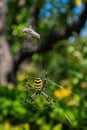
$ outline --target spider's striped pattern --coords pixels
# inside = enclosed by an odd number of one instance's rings
[[[72,124],[72,122],[68,116],[67,116],[65,112],[62,111],[58,104],[56,104],[56,100],[53,98],[52,98],[46,93],[43,91],[47,88],[46,84],[47,78],[47,72],[46,72],[44,80],[41,80],[43,79],[39,76],[40,77],[36,77],[36,79],[34,81],[33,86],[31,86],[27,78],[25,79],[27,84],[27,86],[25,86],[27,91],[29,92],[31,90],[34,92],[30,95],[28,92],[28,98],[25,100],[30,103],[31,102],[35,99],[38,94],[40,94],[50,103],[52,108],[56,110],[54,111],[60,112],[58,111],[62,112],[69,122]],[[58,87],[60,86],[58,85],[57,85]]]
[[[44,80],[42,80],[40,76],[38,77],[36,77],[35,81],[34,79],[34,83],[33,86],[31,86],[26,77],[26,79],[25,79],[27,83],[26,89],[29,91],[32,90],[33,92],[33,94],[32,95],[28,95],[29,99],[28,102],[30,100],[34,100],[38,94],[41,94],[44,98],[45,96],[45,99],[49,102],[54,101],[53,98],[52,98],[47,94],[44,92],[44,89],[48,88],[46,87],[47,73],[48,72],[46,72]]]

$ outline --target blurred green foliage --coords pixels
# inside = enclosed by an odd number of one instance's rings
[[[49,129],[56,130],[62,130],[66,128],[69,129],[74,129],[78,130],[82,128],[86,130],[87,110],[87,100],[86,102],[87,96],[86,92],[87,88],[87,77],[86,72],[87,74],[86,57],[87,53],[86,48],[87,46],[86,39],[81,39],[80,37],[80,43],[78,37],[76,37],[76,41],[72,43],[68,41],[63,40],[60,44],[54,46],[54,50],[42,55],[35,54],[32,59],[37,65],[45,64],[47,67],[49,72],[48,77],[52,79],[56,82],[55,83],[59,84],[58,81],[65,88],[64,92],[61,93],[61,97],[58,97],[57,105],[55,105],[53,109],[48,103],[44,103],[44,99],[43,98],[38,96],[35,100],[37,104],[35,104],[23,103],[24,99],[22,99],[22,97],[26,97],[26,93],[23,89],[23,85],[22,83],[24,79],[24,74],[19,72],[17,77],[19,82],[18,87],[14,89],[9,85],[9,87],[7,88],[1,87],[0,90],[0,112],[2,113],[0,117],[0,123],[8,119],[11,124],[15,125],[28,122],[31,129],[37,129],[35,128],[42,130],[42,129],[51,130]],[[55,87],[50,82],[48,86],[48,93],[52,92],[53,94],[53,90],[61,92],[61,88],[57,88],[53,89]],[[66,97],[63,96],[68,86],[72,87],[71,93],[72,91],[72,95],[69,96],[69,98],[65,96]],[[31,71],[28,76],[32,79],[34,79],[35,71]],[[72,125],[68,121],[66,117],[67,116],[71,119]],[[44,58],[46,57],[51,57],[49,58]],[[37,71],[37,68],[33,68],[36,69]],[[55,96],[58,96],[58,92],[57,95]]]
[[[82,129],[85,130],[87,129],[87,77],[87,40],[86,38],[82,38],[79,36],[74,32],[73,35],[74,39],[74,42],[65,39],[54,45],[51,51],[47,52],[43,54],[34,54],[27,64],[28,64],[29,76],[30,83],[33,84],[34,78],[36,73],[41,71],[47,69],[48,73],[48,78],[51,82],[47,83],[48,87],[48,89],[46,90],[49,95],[53,94],[56,98],[57,103],[56,105],[55,103],[53,108],[45,101],[43,97],[39,96],[35,99],[36,104],[32,102],[31,104],[27,103],[28,102],[24,103],[24,100],[28,98],[27,96],[26,98],[26,93],[23,88],[24,81],[24,73],[22,72],[17,72],[18,85],[17,88],[14,88],[10,85],[7,87],[0,86],[0,129],[4,129],[5,126],[5,130],[11,129],[12,130],[14,125],[16,130],[28,130],[26,129],[35,130],[35,129],[42,130],[63,130],[67,129],[78,130]],[[13,54],[17,52],[17,50],[19,50],[23,43],[24,35],[22,32],[22,30],[28,23],[29,16],[29,12],[32,6],[32,1],[30,0],[26,0],[26,4],[23,6],[19,6],[18,1],[16,0],[11,0],[7,3],[8,5],[8,16],[7,21],[6,36],[9,41],[11,48],[11,50]],[[66,9],[66,13],[60,11],[61,7],[56,7],[55,3],[54,6],[55,4],[55,9],[54,9],[50,18],[42,18],[38,20],[38,27],[36,28],[41,35],[41,39],[42,38],[49,33],[49,30],[54,27],[63,28],[74,14],[69,13],[71,9],[71,5],[70,7],[68,3],[65,7]],[[55,87],[55,84],[63,86],[64,89],[63,89],[59,87]],[[55,24],[55,19],[59,19],[58,24],[56,22]],[[23,70],[26,69],[26,64],[23,69]],[[69,119],[71,120],[72,124],[70,124]],[[27,124],[26,127],[21,125]],[[7,121],[7,126],[5,123],[5,121]],[[73,8],[74,4],[72,4]],[[65,19],[62,18],[65,17]],[[71,92],[71,94],[68,93]],[[59,15],[56,14],[58,13]]]

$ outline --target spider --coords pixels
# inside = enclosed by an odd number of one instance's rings
[[[42,80],[40,76],[36,77],[36,79],[34,81],[34,85],[32,86],[30,85],[26,77],[26,79],[25,79],[27,83],[26,89],[29,90],[33,90],[34,91],[32,95],[30,96],[29,97],[29,98],[32,102],[36,97],[39,93],[40,94],[44,97],[45,97],[45,99],[49,102],[54,101],[53,98],[52,98],[47,94],[44,92],[44,88],[45,90],[47,88],[46,84],[47,76],[47,72],[46,72],[44,80]]]
[[[46,86],[46,81],[47,81],[47,71],[45,75],[45,77],[43,81],[39,75],[39,77],[36,77],[36,79],[34,80],[34,85],[33,86],[30,85],[27,78],[25,79],[27,83],[27,86],[26,87],[27,90],[33,90],[34,91],[33,94],[31,94],[31,96],[28,95],[29,99],[25,100],[30,103],[30,101],[33,101],[38,94],[41,94],[43,97],[45,97],[45,99],[52,105],[53,108],[55,107],[57,109],[54,110],[59,111],[58,106],[55,106],[56,104],[54,105],[54,103],[56,103],[56,100],[52,98],[49,95],[44,92],[44,89],[46,89],[48,87]],[[69,117],[60,109],[60,112],[64,113],[65,116],[67,119],[72,124],[72,123]],[[30,100],[29,100],[30,99]]]

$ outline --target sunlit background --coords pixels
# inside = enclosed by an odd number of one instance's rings
[[[0,130],[82,130],[86,130],[87,128],[87,79],[87,10],[87,4],[86,0],[37,0],[0,0]],[[30,91],[25,88],[30,85],[34,87],[35,78],[39,75],[43,83],[46,78],[46,87],[43,91],[49,96],[51,100],[47,101],[44,95],[38,94],[34,100],[30,100],[30,96],[36,91]],[[32,25],[32,28],[40,35],[40,39],[32,37],[28,34],[23,33],[24,28],[29,26]],[[45,76],[47,72],[47,79]]]

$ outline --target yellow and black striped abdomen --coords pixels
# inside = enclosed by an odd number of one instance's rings
[[[41,77],[40,79],[39,77],[35,79],[34,88],[35,89],[42,89],[43,85],[43,83],[41,79]]]

